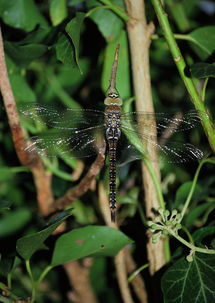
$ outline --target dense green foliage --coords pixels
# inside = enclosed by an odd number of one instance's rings
[[[131,162],[119,168],[117,180],[118,190],[117,199],[120,205],[119,221],[123,223],[120,231],[105,226],[98,201],[98,188],[86,193],[71,205],[72,209],[61,212],[47,224],[38,212],[37,205],[37,195],[32,176],[28,168],[21,166],[16,154],[6,114],[1,99],[0,144],[0,276],[0,302],[11,302],[33,296],[32,303],[37,295],[36,302],[70,302],[67,296],[70,287],[66,275],[58,266],[70,261],[90,257],[94,258],[90,270],[90,280],[99,302],[122,302],[116,280],[112,258],[127,244],[132,245],[134,258],[138,268],[147,263],[146,248],[146,235],[147,227],[143,204],[144,196],[140,175],[141,167],[139,162]],[[128,39],[126,29],[126,15],[123,0],[104,1],[88,0],[55,0],[47,1],[25,0],[0,0],[0,17],[8,72],[12,88],[17,104],[36,101],[57,108],[86,108],[103,110],[103,103],[109,83],[110,73],[116,45],[120,43],[119,64],[117,74],[117,88],[124,101],[124,110],[129,111],[134,110],[134,97]],[[215,302],[215,255],[204,253],[209,248],[215,248],[214,238],[215,232],[213,212],[215,208],[215,185],[214,163],[211,148],[203,128],[199,127],[179,134],[178,140],[191,143],[203,150],[209,158],[202,160],[201,164],[194,162],[184,164],[164,163],[160,164],[162,179],[161,187],[168,212],[161,212],[156,224],[150,223],[151,233],[155,232],[154,241],[161,235],[169,235],[168,228],[158,225],[167,223],[173,228],[170,243],[171,261],[155,280],[149,275],[147,268],[140,273],[146,282],[149,302],[210,303]],[[168,13],[172,28],[182,53],[188,65],[186,72],[187,77],[192,78],[213,120],[214,112],[214,86],[215,68],[213,55],[215,50],[215,28],[212,15],[215,11],[214,2],[193,0],[188,1],[164,0],[165,9]],[[150,66],[155,112],[185,112],[194,108],[186,89],[173,61],[168,47],[163,36],[152,4],[146,1],[146,11],[148,22],[153,21],[157,27],[152,38],[150,53]],[[78,159],[44,159],[44,165],[53,175],[52,187],[55,198],[59,198],[70,188],[78,184],[78,180],[72,181],[73,173],[81,167]],[[40,125],[31,121],[21,121],[25,131],[33,135],[41,132]],[[108,194],[108,168],[106,164],[97,178],[98,183],[102,181]],[[60,236],[52,235],[53,231],[66,219],[68,229]],[[169,214],[174,208],[179,212],[186,210],[182,222],[177,215]],[[85,166],[84,175],[94,160],[89,159],[83,160]],[[44,287],[40,289],[38,285],[43,279]],[[194,246],[186,246],[188,242]],[[152,295],[154,289],[156,296]]]

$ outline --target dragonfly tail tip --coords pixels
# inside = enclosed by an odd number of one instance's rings
[[[112,222],[116,222],[116,210],[112,210],[111,208],[111,220]]]

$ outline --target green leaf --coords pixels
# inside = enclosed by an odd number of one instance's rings
[[[66,0],[51,0],[49,8],[49,12],[52,23],[55,26],[59,24],[66,18],[68,13],[66,4]]]
[[[91,266],[89,275],[92,286],[94,290],[97,295],[100,294],[100,295],[104,294],[104,289],[105,291],[107,284],[108,286],[108,278],[106,272],[107,274],[107,264],[106,259],[101,257],[102,258],[95,258],[93,261],[92,268]],[[103,277],[102,279],[98,279],[98,277]],[[111,301],[109,302],[113,302],[115,301]]]
[[[36,101],[36,96],[33,90],[31,89],[26,80],[22,70],[9,58],[11,57],[6,56],[6,60],[8,73],[14,96],[15,96],[16,101],[33,101],[31,102]]]
[[[59,37],[55,46],[56,51],[57,59],[63,63],[66,64],[70,65],[70,64],[74,67],[76,66],[75,57],[74,48],[70,40],[65,34],[61,34]]]
[[[204,239],[209,236],[214,235],[215,235],[215,226],[210,226],[206,227],[202,227],[202,228],[195,231],[192,235],[192,237],[193,239],[196,244],[197,245],[202,247],[205,248],[205,246],[206,245],[202,244],[203,239]]]
[[[10,76],[9,74],[10,81],[15,98],[18,101],[29,101],[29,100],[33,102],[36,101],[36,96],[33,90],[30,88],[23,75],[19,74],[11,74]]]
[[[88,8],[99,7],[91,13],[89,17],[97,24],[99,30],[105,39],[109,42],[110,42],[117,39],[124,25],[124,23],[121,18],[109,9],[105,8],[103,8],[101,4],[97,1],[92,1],[88,3],[87,4]],[[116,1],[111,1],[115,4],[123,8],[124,8],[124,4],[123,1],[119,0],[114,0]]]
[[[80,4],[84,2],[86,0],[69,0],[68,3],[68,5],[73,6],[77,6],[75,5]]]
[[[215,63],[210,64],[208,63],[200,62],[191,66],[190,70],[191,70],[192,77],[198,78],[199,79],[211,77],[215,78]]]
[[[83,58],[79,60],[80,65],[83,72],[82,76],[78,71],[77,73],[77,68],[73,68],[72,66],[65,65],[61,65],[59,68],[58,74],[57,76],[58,80],[62,86],[62,87],[67,88],[69,88],[71,94],[79,90],[80,87],[86,79],[86,76],[89,74],[90,70],[90,63],[88,59],[87,58]],[[71,106],[74,107],[74,105]]]
[[[10,201],[5,200],[1,200],[0,203],[0,211],[10,210],[10,208],[12,204],[12,202]]]
[[[127,244],[131,243],[133,241],[120,231],[110,227],[104,226],[89,226],[77,229],[60,236],[56,242],[51,263],[52,266],[60,265],[70,261],[90,256],[94,257],[103,256],[115,256],[118,252],[121,249]]]
[[[6,213],[5,215],[1,217],[0,222],[0,237],[4,237],[8,236],[17,232],[22,228],[24,227],[26,223],[30,221],[31,217],[31,213],[29,209],[23,207],[17,210]]]
[[[202,204],[197,206],[188,213],[185,219],[185,224],[187,227],[193,224],[198,223],[195,221],[200,220],[201,215],[202,216],[206,214],[205,213],[208,211],[212,212],[215,208],[215,201],[211,202],[209,202],[205,203],[205,202]]]
[[[1,166],[0,180],[1,182],[3,181],[7,181],[11,180],[14,176],[14,174],[12,170],[11,171],[10,167],[7,167]]]
[[[39,24],[44,26],[47,27],[47,23],[45,19],[40,13],[38,8],[35,4],[33,0],[1,0],[0,10],[0,14],[4,22],[9,25],[16,28],[25,30],[27,32],[32,30],[36,27],[35,26]]]
[[[44,248],[44,243],[45,241],[59,225],[71,215],[70,211],[69,210],[61,213],[50,221],[47,227],[40,231],[30,235],[26,236],[23,237],[17,240],[17,242],[16,249],[20,256],[24,258],[26,260],[30,259],[33,254],[38,250],[42,248]]]
[[[48,49],[49,48],[45,45],[39,44],[19,45],[16,43],[9,42],[5,42],[5,47],[7,55],[9,55],[12,60],[18,65],[24,67],[26,66],[34,60],[42,56]]]
[[[208,58],[215,50],[215,26],[204,26],[206,27],[201,27],[195,30],[187,35],[191,38],[193,43],[194,43],[193,47],[196,52],[201,59],[204,60]]]
[[[106,93],[110,79],[111,75],[111,70],[114,58],[115,51],[117,43],[118,44],[120,44],[118,63],[117,73],[116,78],[116,88],[120,95],[123,99],[128,98],[131,94],[130,80],[129,57],[128,43],[127,36],[125,31],[122,31],[117,41],[112,43],[107,44],[107,46],[105,50],[104,58],[104,62],[102,74],[102,88],[104,92],[105,93]]]
[[[176,193],[176,197],[174,203],[174,208],[178,208],[182,203],[183,205],[190,191],[192,184],[192,182],[190,181],[187,182],[181,185],[178,189]],[[204,196],[204,190],[199,186],[201,185],[196,184],[192,199],[192,201],[197,201],[201,200]]]
[[[19,41],[18,43],[19,45],[36,44],[44,44],[48,45],[49,40],[48,38],[51,33],[55,31],[55,29],[53,28],[46,28],[39,26],[34,30],[27,34],[24,39]]]
[[[188,262],[183,258],[179,260],[172,266],[166,271],[162,278],[161,284],[164,297],[164,303],[210,303],[215,302],[215,281],[214,277],[215,271],[215,255],[195,254],[193,262]]]
[[[9,255],[7,253],[7,255],[1,258],[0,263],[0,275],[6,276],[11,272],[21,263],[21,259],[13,254]]]
[[[79,46],[81,30],[82,25],[85,18],[85,14],[83,13],[77,13],[75,18],[74,18],[68,23],[67,24],[65,29],[72,41],[74,46],[75,55],[75,59],[78,67],[81,73],[81,69],[79,63]]]

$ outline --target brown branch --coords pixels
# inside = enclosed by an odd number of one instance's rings
[[[127,11],[129,18],[127,25],[131,54],[134,87],[136,98],[136,107],[138,111],[147,111],[152,112],[154,111],[151,92],[151,87],[149,65],[149,57],[150,35],[153,30],[153,24],[148,25],[146,20],[144,2],[143,0],[138,0],[134,1],[130,0],[125,0]],[[142,163],[142,174],[145,197],[145,208],[147,217],[153,217],[152,209],[158,209],[159,205],[157,194],[150,174],[146,166]],[[165,264],[165,260],[163,243],[161,241],[156,244],[152,244],[150,240],[147,245],[148,256],[151,274],[155,273],[158,270]],[[152,165],[158,179],[160,179],[160,174],[158,165],[155,161]],[[155,160],[157,158],[156,151],[151,148],[149,152]],[[148,150],[146,143],[145,149]]]
[[[92,182],[96,179],[95,178],[99,173],[104,164],[105,156],[105,145],[103,149],[103,150],[100,151],[95,161],[94,161],[86,175],[83,178],[78,185],[73,188],[69,189],[64,195],[57,200],[55,202],[50,208],[50,212],[53,212],[60,209],[64,209],[65,207],[69,205],[76,200],[81,196],[88,191],[91,186]]]
[[[140,274],[139,274],[135,276],[135,277],[131,282],[133,288],[138,298],[140,303],[147,303],[148,301],[147,297],[147,293],[144,282]],[[126,249],[125,257],[126,267],[129,274],[130,274],[135,271],[137,267],[136,265],[129,249]]]
[[[97,303],[97,300],[90,284],[89,279],[89,266],[85,266],[85,264],[81,265],[78,261],[73,261],[63,265],[69,279],[70,283],[73,288],[73,291],[71,291],[69,296],[72,302],[77,303],[84,303],[82,302],[91,303]],[[87,262],[87,259],[83,260]]]
[[[44,169],[43,164],[41,160],[37,155],[28,153],[25,149],[26,143],[23,132],[20,122],[15,100],[9,80],[5,59],[2,35],[0,30],[0,70],[1,74],[0,81],[0,88],[6,110],[11,131],[12,137],[17,155],[22,165],[29,167],[33,175],[34,180],[37,192],[38,205],[42,215],[47,215],[49,206],[53,203],[53,198],[51,188],[51,177],[50,173],[46,173]]]
[[[124,303],[132,303],[134,302],[132,298],[130,289],[128,283],[127,273],[125,261],[125,252],[126,248],[123,248],[114,258],[116,270],[116,274],[120,289],[122,297]]]
[[[116,273],[119,286],[120,290],[123,300],[123,302],[128,303],[133,303],[133,301],[130,290],[128,285],[127,274],[126,269],[124,252],[125,248],[123,248],[114,259],[115,263]],[[99,185],[99,191],[98,189],[99,195],[99,203],[102,214],[105,221],[107,225],[115,228],[118,229],[117,223],[111,221],[109,203],[108,198],[106,193],[102,182],[100,182]]]
[[[3,41],[2,34],[0,28],[0,71],[1,75],[0,80],[0,88],[3,100],[8,118],[8,120],[12,135],[12,138],[16,149],[17,155],[21,163],[26,166],[31,167],[32,164],[35,165],[37,164],[38,158],[31,158],[35,156],[28,154],[25,150],[25,141],[23,132],[21,127],[17,109],[16,104],[12,90],[10,85],[5,59]]]

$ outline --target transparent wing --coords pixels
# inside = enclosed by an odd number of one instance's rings
[[[93,127],[83,130],[78,130],[74,132],[66,131],[61,132],[55,130],[51,130],[46,133],[42,133],[36,136],[31,137],[28,145],[25,150],[31,153],[36,153],[42,156],[55,157],[53,156],[61,155],[64,157],[74,157],[78,158],[91,156],[97,154],[104,146],[103,132],[103,128],[99,127]]]
[[[163,143],[165,141],[157,142],[157,137],[149,136],[135,132],[128,128],[121,128],[124,133],[126,138],[127,144],[124,144],[122,156],[121,162],[128,162],[132,161],[146,157],[152,161],[157,161],[154,155],[154,153],[150,152],[153,148],[158,155],[161,161],[165,162],[174,163],[183,163],[187,162],[194,161],[204,158],[204,152],[198,148],[191,144],[187,143],[180,142],[174,141],[170,141]],[[146,145],[148,151],[146,153]]]
[[[104,124],[104,112],[95,110],[87,109],[73,109],[67,108],[63,110],[57,109],[53,107],[34,102],[28,102],[26,103],[18,104],[19,110],[24,117],[38,122],[39,123],[44,124],[50,128],[69,130],[83,129],[92,126],[98,126]]]
[[[122,114],[121,119],[122,126],[128,127],[131,125],[134,130],[138,132],[143,129],[143,134],[149,135],[151,132],[153,135],[154,131],[152,130],[156,130],[157,134],[160,135],[166,132],[171,133],[169,134],[175,133],[180,131],[184,131],[196,127],[200,123],[203,116],[207,117],[208,119],[208,115],[204,113],[195,110],[191,110],[184,114],[180,113],[176,113],[174,117],[172,114],[164,113],[156,113],[138,112],[134,112],[126,113]],[[153,122],[156,121],[156,123]]]

